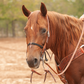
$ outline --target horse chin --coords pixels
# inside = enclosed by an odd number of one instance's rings
[[[40,65],[40,61],[38,64],[38,65],[35,66],[34,69],[38,69]]]
[[[35,69],[38,69],[39,67],[40,66],[36,66]]]

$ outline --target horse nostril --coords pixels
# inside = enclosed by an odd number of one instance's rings
[[[38,61],[38,59],[36,57],[34,60],[34,65],[37,65]]]
[[[33,68],[38,65],[38,59],[36,58],[32,59],[34,60],[30,60],[26,59],[26,61],[29,66],[29,67]]]

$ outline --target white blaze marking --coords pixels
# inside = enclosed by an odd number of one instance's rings
[[[33,30],[33,27],[31,27],[31,30]]]

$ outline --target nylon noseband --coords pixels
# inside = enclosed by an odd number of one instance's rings
[[[41,48],[42,50],[43,48],[44,47],[36,43],[30,43],[26,46],[33,45],[35,45]],[[48,59],[47,59],[45,51],[43,52],[45,55],[45,61],[48,61]],[[43,57],[42,56],[42,58],[43,58]]]
[[[39,46],[42,50],[43,48],[44,47],[36,43],[29,43],[28,46],[30,45],[34,45]]]

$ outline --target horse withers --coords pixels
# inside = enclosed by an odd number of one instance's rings
[[[83,25],[83,21],[80,19],[63,14],[57,13],[58,12],[47,11],[47,9],[44,3],[41,3],[40,10],[39,10],[32,12],[30,12],[23,4],[22,9],[23,13],[28,19],[27,23],[25,29],[24,27],[26,34],[27,51],[27,62],[30,68],[38,68],[42,59],[43,53],[46,47],[46,49],[49,49],[50,47],[51,51],[55,54],[55,61],[57,65],[59,65],[63,59],[72,53],[73,53],[76,46],[80,37],[82,31]],[[68,83],[69,84],[84,84],[84,54],[81,54],[81,55],[72,61],[69,67],[65,73],[65,77]],[[80,46],[84,44],[84,37],[82,37],[82,39],[78,48],[80,48]]]

